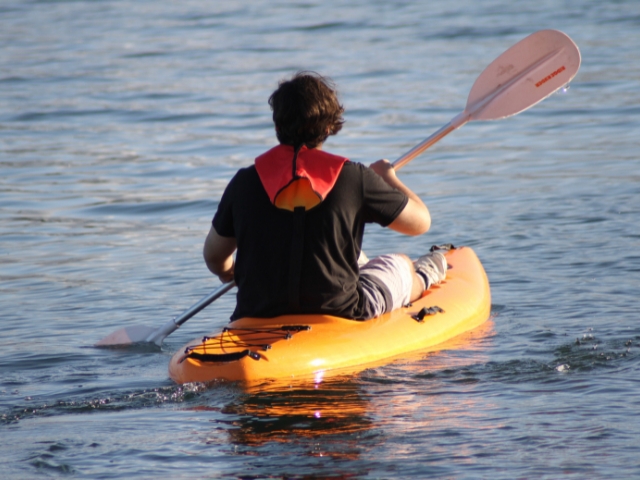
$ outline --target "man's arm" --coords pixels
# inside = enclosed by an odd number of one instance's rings
[[[220,236],[212,225],[204,244],[203,253],[205,262],[209,270],[214,274],[218,276],[223,283],[233,280],[234,270],[234,261],[232,255],[235,252],[237,245],[235,237],[226,237]]]
[[[431,217],[428,209],[419,197],[398,179],[395,170],[389,161],[382,159],[369,166],[389,185],[404,193],[408,198],[408,202],[402,211],[388,227],[400,233],[413,236],[420,235],[428,231],[431,224]]]

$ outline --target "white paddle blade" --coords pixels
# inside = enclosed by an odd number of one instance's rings
[[[95,344],[95,346],[102,347],[128,345],[142,342],[146,342],[149,337],[158,331],[158,329],[142,325],[137,325],[120,329],[112,333]]]
[[[505,118],[521,112],[538,103],[571,81],[580,67],[581,57],[577,45],[565,34],[556,30],[541,30],[525,38],[507,50],[489,65],[476,80],[469,94],[465,110],[470,116],[470,120],[491,120]]]

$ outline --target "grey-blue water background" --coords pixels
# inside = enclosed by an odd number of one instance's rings
[[[640,474],[640,167],[640,2],[591,0],[386,2],[365,0],[204,2],[192,0],[2,1],[0,5],[0,446],[0,478],[70,477],[75,478],[638,478]],[[311,387],[247,392],[233,385],[176,387],[167,377],[168,359],[184,343],[225,323],[234,305],[233,294],[222,298],[168,338],[162,349],[98,350],[90,345],[115,329],[138,323],[160,326],[218,285],[203,265],[200,248],[222,191],[234,172],[275,143],[267,99],[279,80],[299,69],[313,69],[335,78],[347,109],[345,129],[325,147],[367,164],[383,156],[393,160],[461,112],[473,81],[487,64],[522,37],[545,27],[568,33],[582,49],[583,65],[570,89],[515,117],[497,122],[468,124],[400,171],[403,179],[428,203],[434,220],[432,231],[421,238],[406,238],[380,228],[369,228],[364,247],[369,256],[397,250],[416,257],[435,242],[469,245],[479,254],[491,281],[495,319],[460,346],[437,354],[412,354],[405,359]]]

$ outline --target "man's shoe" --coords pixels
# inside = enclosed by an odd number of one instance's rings
[[[418,258],[414,263],[414,267],[417,273],[422,277],[425,282],[425,289],[428,289],[430,286],[438,284],[446,278],[446,272],[448,267],[446,259],[444,255],[438,251],[434,251]]]

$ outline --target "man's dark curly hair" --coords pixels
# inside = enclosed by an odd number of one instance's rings
[[[343,106],[339,103],[334,83],[329,79],[314,72],[301,71],[297,73],[290,80],[280,81],[278,89],[269,97],[269,104],[273,112],[273,120],[275,124],[277,137],[280,143],[297,147],[305,145],[309,148],[314,148],[324,143],[328,136],[337,134],[341,129],[344,122],[342,115],[344,111]]]

